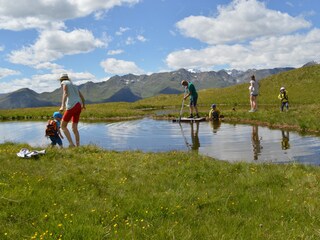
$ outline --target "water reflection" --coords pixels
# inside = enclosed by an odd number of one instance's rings
[[[261,146],[261,142],[262,138],[259,137],[259,127],[257,125],[253,125],[252,127],[252,131],[251,140],[253,148],[253,159],[258,161],[259,155],[261,155],[261,151],[263,147]]]
[[[189,143],[184,133],[184,132],[181,122],[179,122],[179,126],[181,131],[181,134],[183,138],[185,144],[188,150],[190,150],[192,147],[191,143],[190,145]]]
[[[281,145],[282,150],[285,150],[290,149],[289,138],[289,131],[281,130],[282,134],[282,138]]]
[[[199,122],[190,122],[190,136],[191,142],[190,144],[187,138],[184,133],[184,128],[186,128],[186,126],[182,127],[184,126],[179,122],[180,130],[181,130],[181,134],[184,140],[185,144],[188,149],[193,151],[198,152],[199,148],[200,148],[199,131]],[[186,125],[185,123],[184,125]]]
[[[217,121],[190,123],[173,123],[170,121],[159,121],[151,119],[140,119],[134,121],[90,123],[80,122],[79,127],[82,145],[92,144],[110,150],[122,151],[131,150],[152,151],[152,152],[177,150],[182,151],[195,151],[200,154],[209,156],[218,159],[233,162],[239,161],[254,162],[269,162],[282,163],[295,162],[320,165],[320,144],[319,137],[311,136],[302,136],[295,132],[291,132],[283,130],[271,129],[266,127],[236,124],[228,124]],[[0,144],[7,141],[27,143],[33,147],[46,147],[50,142],[44,136],[44,131],[46,122],[24,122],[0,122]]]
[[[213,133],[217,133],[217,132],[221,125],[221,121],[219,120],[211,120],[210,122],[209,120],[210,127],[211,125],[212,131]]]
[[[192,144],[191,149],[194,151],[198,151],[200,146],[199,135],[198,137],[199,131],[199,122],[191,122],[190,124],[191,134]]]

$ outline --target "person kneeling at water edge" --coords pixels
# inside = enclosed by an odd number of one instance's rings
[[[72,130],[75,136],[76,146],[80,146],[80,136],[78,130],[78,123],[80,118],[81,110],[85,108],[85,100],[83,96],[76,86],[72,84],[72,83],[67,74],[62,74],[60,80],[62,87],[63,91],[62,100],[61,106],[59,111],[62,112],[66,109],[62,119],[61,128],[64,134],[68,140],[70,147],[74,147],[74,144],[67,126],[70,120],[72,120]]]
[[[212,104],[211,107],[210,111],[209,112],[209,119],[212,120],[219,120],[220,116],[220,111],[216,106],[216,104]]]
[[[188,91],[188,92],[184,97],[184,99],[187,99],[190,95],[190,114],[189,118],[193,118],[193,112],[195,109],[196,114],[195,117],[198,118],[200,117],[198,113],[197,103],[198,95],[195,87],[193,83],[191,82],[185,81],[187,80],[182,80],[181,83],[181,85],[185,87]]]

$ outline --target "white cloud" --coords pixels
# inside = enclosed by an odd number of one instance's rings
[[[36,69],[49,69],[53,70],[55,69],[59,69],[63,68],[62,66],[54,63],[48,62],[45,62],[38,64],[33,67]]]
[[[45,74],[47,75],[42,75],[40,78],[40,75],[34,76],[31,78],[24,78],[12,80],[10,84],[6,86],[6,92],[12,92],[22,88],[28,88],[39,93],[44,92],[50,92],[60,87],[59,80],[58,82],[57,78],[53,79],[53,78],[48,76],[51,74]],[[0,84],[0,88],[1,86],[3,84]]]
[[[137,38],[137,40],[141,41],[139,42],[144,42],[148,40],[142,35],[138,35]]]
[[[183,68],[196,68],[205,70],[209,70],[216,66],[223,65],[227,65],[231,68],[242,69],[255,68],[262,69],[260,68],[291,67],[298,67],[312,60],[319,61],[320,59],[318,53],[320,50],[320,29],[315,29],[305,34],[300,34],[279,36],[258,38],[252,41],[247,45],[245,44],[223,45],[210,46],[201,50],[187,49],[170,53],[167,57],[166,61],[169,67],[174,69]]]
[[[35,28],[42,29],[61,29],[65,28],[65,26],[63,22],[59,21],[55,21],[51,22],[52,21],[38,19],[33,17],[29,17],[22,19],[17,18],[13,19],[10,18],[10,17],[2,16],[0,18],[0,29],[13,30],[18,31],[26,29],[31,29]]]
[[[121,6],[126,4],[131,5],[132,5],[136,4],[140,2],[140,0],[68,0],[62,1],[64,2],[70,3],[70,4],[77,9],[77,12],[87,15],[98,10],[108,10],[113,8],[117,6]]]
[[[72,72],[61,69],[58,71],[53,73],[45,74],[34,75],[30,78],[15,79],[9,82],[0,82],[0,88],[3,89],[2,93],[7,93],[15,91],[22,88],[28,88],[33,90],[39,93],[44,92],[50,92],[55,90],[60,87],[60,81],[58,81],[59,77],[60,77],[60,73],[64,72],[68,72],[68,74],[73,83],[77,85],[90,81],[97,82],[96,77],[92,74],[88,72]]]
[[[145,42],[148,40],[142,35],[138,35],[135,37],[127,37],[126,41],[125,42],[126,45],[134,45],[136,42],[137,39],[139,42]]]
[[[222,44],[237,41],[241,41],[263,36],[270,36],[286,34],[302,29],[311,27],[311,23],[300,17],[293,17],[285,13],[268,9],[266,8],[265,4],[256,0],[234,0],[230,5],[218,7],[218,14],[216,17],[194,16],[190,16],[178,22],[176,25],[183,35],[197,39],[208,44]]]
[[[0,85],[1,93],[7,93],[15,91],[19,89],[28,87],[30,83],[32,83],[33,82],[29,79],[25,78],[26,79],[19,79],[13,80],[9,82],[0,82]]]
[[[173,69],[186,68],[194,68],[202,70],[210,70],[216,65],[221,65],[228,64],[234,60],[235,57],[241,59],[247,55],[247,49],[243,46],[238,44],[233,46],[223,45],[219,45],[205,48],[200,50],[188,49],[183,50],[170,53],[166,58],[166,62],[169,67]]]
[[[43,76],[43,78],[23,78],[15,79],[9,82],[0,82],[0,88],[4,90],[0,91],[3,93],[7,93],[15,91],[24,88],[28,88],[34,90],[32,91],[41,92],[47,91],[46,92],[52,91],[60,87],[59,81],[56,79],[50,79],[49,78],[50,82],[46,76]]]
[[[0,29],[17,30],[36,28],[37,29],[47,29],[49,28],[60,29],[64,27],[64,20],[82,17],[95,13],[95,17],[101,17],[102,11],[106,11],[113,8],[113,7],[125,5],[133,5],[139,3],[140,0],[37,0],[19,1],[18,5],[15,1],[0,0]]]
[[[0,51],[3,51],[5,48],[3,45],[0,45]]]
[[[0,68],[0,79],[7,77],[7,76],[18,75],[21,73],[18,71],[6,68]]]
[[[118,55],[123,53],[125,51],[121,49],[117,49],[115,50],[109,50],[107,54],[110,55]]]
[[[251,53],[247,58],[237,64],[237,65],[242,66],[240,65],[247,66],[249,63],[254,61],[262,66],[269,67],[286,66],[299,67],[304,64],[308,62],[313,60],[317,61],[320,59],[318,53],[320,50],[320,29],[314,29],[307,33],[291,35],[287,35],[278,37],[262,38],[252,41],[250,45]]]
[[[143,70],[138,67],[135,63],[130,61],[118,60],[114,58],[108,58],[100,63],[101,67],[103,68],[106,73],[122,75],[131,73],[134,74],[143,74],[144,72]]]
[[[285,13],[268,9],[263,2],[255,0],[233,0],[228,6],[218,6],[218,13],[216,17],[194,16],[187,17],[176,24],[177,26],[185,36],[196,38],[209,45],[201,49],[185,49],[176,51],[169,54],[166,59],[167,66],[173,69],[184,68],[196,68],[204,70],[211,70],[221,66],[239,69],[257,68],[292,67],[299,67],[309,61],[320,59],[317,55],[320,49],[320,30],[316,28],[305,32],[305,29],[311,27],[311,23],[300,17],[293,17]]]
[[[130,37],[129,36],[126,40],[125,44],[127,45],[131,45],[135,44],[135,42],[134,38]]]
[[[96,13],[95,11],[94,18],[97,20],[102,20],[104,18],[105,14],[103,11],[97,11]]]
[[[95,75],[92,74],[88,72],[69,72],[68,74],[73,83],[77,84],[77,85],[82,83],[84,82],[91,81],[95,81],[96,79]]]
[[[29,66],[36,66],[40,64],[50,62],[61,58],[65,55],[70,55],[82,53],[86,53],[92,51],[96,48],[105,46],[107,44],[100,40],[95,38],[91,32],[87,30],[83,30],[75,30],[71,32],[66,32],[59,30],[45,31],[41,32],[41,33],[35,44],[27,47],[24,47],[20,50],[12,51],[9,55],[9,61],[13,63],[26,65]]]
[[[124,35],[122,34],[125,33],[125,32],[130,30],[130,28],[124,27],[120,27],[119,29],[115,34],[118,36]]]

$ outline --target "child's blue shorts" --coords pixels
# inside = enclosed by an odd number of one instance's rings
[[[50,136],[51,144],[51,145],[55,146],[57,144],[60,146],[62,146],[62,142],[61,138],[57,135],[55,136]]]

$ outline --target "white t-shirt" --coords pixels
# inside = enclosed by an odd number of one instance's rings
[[[251,80],[250,83],[250,88],[249,86],[250,92],[250,94],[253,95],[258,95],[259,93],[259,85],[257,81]],[[251,87],[252,86],[254,87]]]
[[[67,80],[65,80],[61,82],[61,85],[65,85],[67,88],[67,94],[68,92],[66,103],[66,109],[68,110],[74,107],[78,102],[81,103],[81,100],[77,86],[73,85],[71,81]]]

